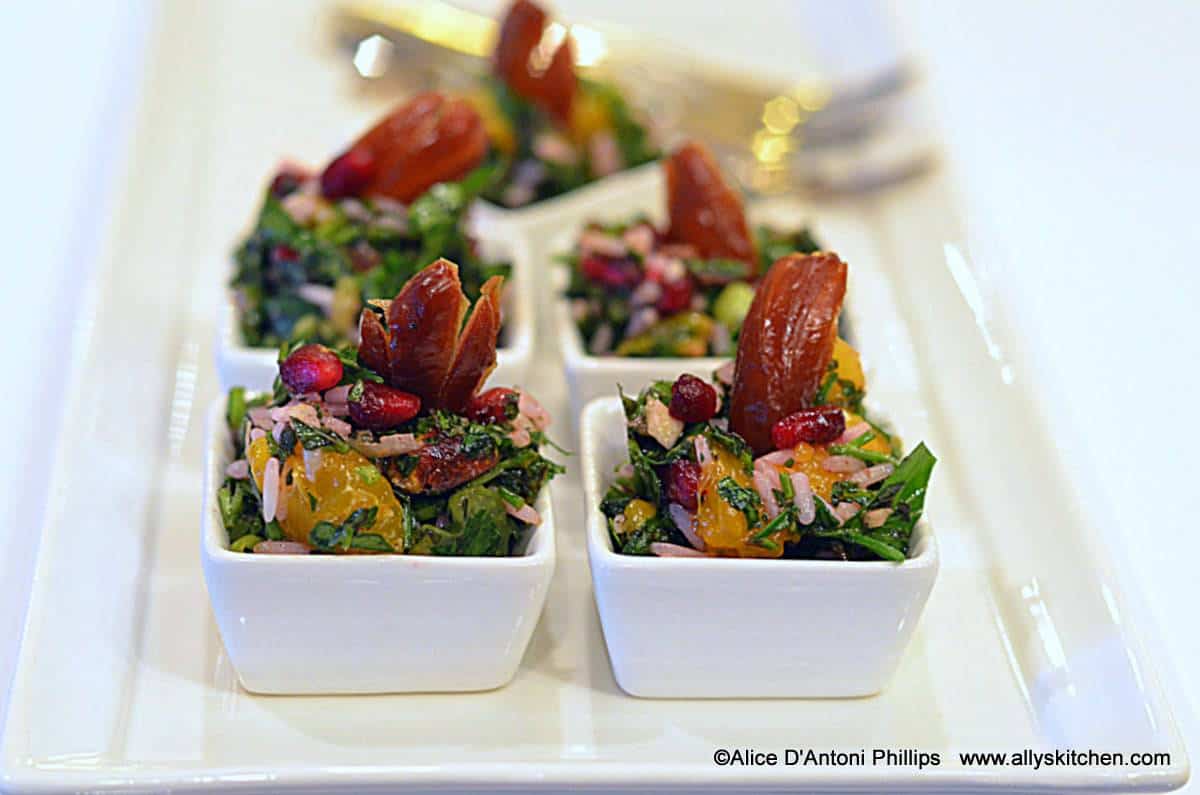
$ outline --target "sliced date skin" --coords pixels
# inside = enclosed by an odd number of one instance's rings
[[[357,141],[349,151],[368,154],[372,164],[370,178],[360,193],[364,195],[385,196],[408,204],[435,184],[460,179],[483,161],[489,145],[483,120],[465,100],[448,98],[436,92],[427,92],[413,97],[380,121]]]
[[[418,462],[408,475],[400,474],[398,459],[389,459],[387,477],[398,489],[411,494],[440,494],[457,487],[492,469],[499,462],[499,452],[493,448],[487,455],[473,458],[464,453],[461,438],[444,436],[428,440],[417,454]]]
[[[690,245],[705,259],[722,258],[743,261],[749,267],[744,279],[754,279],[757,269],[757,256],[740,197],[725,182],[712,154],[703,146],[694,142],[688,142],[675,151],[664,163],[666,176],[669,222],[668,241]]]
[[[383,323],[375,312],[365,308],[361,313],[359,326],[360,340],[358,350],[360,362],[383,377],[385,381],[391,381],[390,370],[388,335]]]
[[[516,94],[544,109],[562,126],[568,126],[577,88],[574,66],[573,46],[569,37],[565,38],[556,49],[543,71],[536,71],[532,58],[546,28],[547,16],[542,9],[528,0],[517,0],[510,8],[502,23],[493,56],[493,70]]]
[[[459,338],[458,345],[453,362],[440,390],[438,401],[440,407],[457,414],[465,413],[471,400],[496,366],[496,342],[501,324],[501,309],[500,305],[503,277],[494,276],[481,287],[481,294]]]
[[[445,259],[439,259],[409,280],[387,309],[389,361],[388,384],[394,387],[418,395],[424,407],[437,408],[441,389],[452,364],[460,327],[469,302],[462,293],[457,265]]]
[[[408,281],[393,301],[373,301],[374,306],[364,308],[360,316],[358,358],[361,363],[380,375],[388,386],[410,393],[420,399],[421,412],[427,413],[440,409],[463,415],[472,405],[479,390],[497,364],[497,343],[502,321],[501,304],[505,280],[499,276],[492,277],[482,286],[481,295],[464,327],[463,322],[469,303],[462,291],[457,265],[443,258],[426,267]],[[377,306],[385,317],[381,321]]]
[[[847,267],[834,253],[820,252],[813,254],[792,254],[778,260],[761,280],[741,330],[730,402],[730,427],[748,442],[757,456],[773,450],[771,430],[777,421],[802,409],[811,407],[832,357],[837,331],[837,320],[845,294]]]

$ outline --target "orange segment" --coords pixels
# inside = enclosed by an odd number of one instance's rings
[[[341,525],[356,509],[378,508],[374,525],[359,532],[381,535],[398,553],[404,550],[404,510],[393,493],[388,481],[368,459],[354,451],[339,453],[326,449],[321,452],[311,480],[307,477],[301,448],[298,444],[281,469],[281,479],[284,483],[283,496],[287,503],[286,517],[279,522],[288,540],[309,543],[309,533],[319,520]],[[260,489],[270,450],[265,438],[259,438],[246,449],[252,475]]]
[[[756,528],[750,528],[744,514],[726,502],[718,493],[718,484],[724,477],[730,477],[741,486],[753,488],[752,476],[746,473],[737,457],[718,444],[711,444],[715,462],[704,467],[701,474],[698,497],[699,503],[693,525],[697,534],[705,543],[707,549],[719,555],[746,557],[779,557],[782,553],[782,546],[772,550],[751,542]]]

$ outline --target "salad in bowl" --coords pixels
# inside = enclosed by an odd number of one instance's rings
[[[489,278],[470,312],[456,265],[442,258],[416,274],[392,299],[371,301],[360,313],[358,348],[302,343],[282,351],[274,391],[257,395],[235,387],[210,415],[209,479],[202,558],[218,626],[243,683],[256,692],[388,692],[488,689],[512,678],[539,614],[554,566],[554,539],[547,483],[563,469],[543,455],[550,416],[527,390],[505,387],[481,388],[496,363],[502,277]]]
[[[570,301],[571,315],[589,353],[595,356],[687,358],[732,355],[760,273],[781,257],[794,252],[812,252],[821,248],[807,227],[784,231],[764,224],[750,229],[740,196],[726,183],[711,153],[702,145],[691,141],[676,149],[665,161],[667,225],[659,229],[643,214],[615,223],[589,222],[580,234],[574,250],[559,258],[569,269],[570,279],[564,294]]]
[[[462,284],[470,300],[478,298],[482,285],[493,276],[513,276],[513,265],[495,245],[484,249],[468,232],[468,207],[495,175],[496,166],[487,162],[489,147],[482,120],[467,101],[427,92],[402,103],[318,172],[293,164],[284,164],[268,185],[254,226],[236,248],[230,284],[232,308],[220,355],[225,384],[246,383],[265,388],[273,377],[275,353],[283,346],[305,341],[336,347],[356,342],[359,313],[367,301],[391,297],[416,273],[443,255],[458,262]]]
[[[506,556],[516,552],[525,529],[541,522],[533,505],[546,482],[562,469],[540,453],[549,416],[530,393],[502,386],[478,392],[495,362],[501,276],[489,279],[465,326],[460,327],[467,306],[455,264],[443,259],[420,272],[390,301],[373,301],[362,313],[360,347],[336,351],[318,343],[297,344],[283,356],[274,392],[249,397],[238,387],[230,392],[227,418],[236,453],[217,498],[232,550],[259,553],[386,553]]]
[[[615,550],[625,554],[902,561],[907,558],[913,531],[922,514],[927,486],[936,460],[923,443],[901,458],[900,440],[867,417],[863,405],[865,381],[858,353],[837,335],[836,320],[845,287],[845,265],[832,253],[787,256],[774,265],[760,288],[737,360],[719,368],[712,383],[691,374],[649,385],[635,398],[623,398],[631,460],[602,502]]]
[[[666,206],[646,208],[666,219],[658,225],[646,210],[633,210],[628,216],[587,221],[568,250],[557,257],[562,266],[558,322],[575,407],[611,391],[618,382],[636,389],[652,381],[672,379],[685,369],[712,371],[736,352],[744,319],[752,301],[760,275],[776,260],[790,253],[812,253],[821,247],[809,226],[786,228],[766,224],[750,225],[739,193],[726,182],[712,154],[701,144],[687,141],[662,162]]]
[[[904,454],[900,439],[863,404],[867,381],[857,352],[839,336],[837,324],[846,288],[847,265],[833,252],[785,255],[763,276],[745,318],[736,359],[722,366],[710,381],[690,373],[648,385],[638,395],[592,401],[583,420],[585,484],[589,501],[589,553],[603,627],[618,681],[637,696],[842,696],[878,692],[891,674],[921,612],[937,571],[936,547],[922,514],[935,458],[923,443]],[[672,622],[650,622],[636,604],[650,599]],[[686,608],[702,598],[707,606],[701,614]],[[611,440],[619,422],[625,444]],[[779,605],[786,612],[762,611],[762,605]],[[740,674],[755,670],[754,682]]]
[[[501,24],[493,56],[492,72],[469,98],[483,119],[503,175],[484,193],[486,198],[505,208],[520,208],[570,192],[590,183],[655,160],[660,154],[647,125],[638,118],[620,91],[609,83],[577,76],[572,37],[561,24],[550,23],[544,10],[529,0],[515,0]]]

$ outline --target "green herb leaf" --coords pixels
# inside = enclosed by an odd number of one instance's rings
[[[754,527],[758,525],[762,509],[762,501],[758,494],[755,490],[740,485],[731,477],[726,476],[719,481],[717,487],[718,495],[732,507],[742,512],[745,516],[749,527]]]
[[[330,447],[338,453],[347,453],[351,448],[342,438],[323,429],[316,428],[292,417],[290,423],[296,437],[304,449],[310,451],[319,450],[325,447]]]

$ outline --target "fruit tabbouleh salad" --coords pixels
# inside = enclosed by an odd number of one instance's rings
[[[575,250],[559,259],[569,268],[570,279],[565,293],[588,352],[595,356],[678,357],[727,356],[733,353],[754,294],[757,276],[779,258],[794,252],[811,253],[820,247],[806,228],[788,232],[760,225],[751,237],[739,197],[725,184],[711,155],[698,144],[686,144],[664,162],[668,184],[669,225],[661,231],[643,216],[615,224],[590,223],[580,236]]]
[[[508,207],[520,207],[571,191],[597,179],[655,160],[661,154],[645,125],[637,119],[620,92],[609,84],[576,77],[572,40],[567,34],[556,40],[553,32],[563,30],[559,25],[548,26],[545,12],[529,0],[516,0],[503,20],[493,58],[493,72],[469,99],[483,118],[494,152],[503,169],[503,176],[484,193],[487,198]]]
[[[499,387],[478,391],[495,365],[501,278],[489,279],[464,325],[467,304],[454,264],[441,259],[414,277],[391,301],[372,302],[360,315],[361,344],[335,350],[317,343],[295,344],[283,352],[273,393],[251,396],[238,387],[230,391],[226,417],[236,453],[217,496],[219,511],[233,551],[263,553],[394,553],[469,556],[519,556],[528,529],[542,520],[533,506],[545,484],[563,469],[541,454],[550,417],[528,391]]]
[[[233,287],[243,344],[252,347],[273,347],[300,340],[339,346],[353,341],[360,310],[366,301],[393,296],[413,274],[443,255],[458,261],[466,293],[473,299],[490,276],[510,274],[509,264],[483,261],[464,227],[468,204],[494,177],[497,167],[483,163],[488,147],[479,116],[463,101],[448,99],[437,94],[421,94],[396,109],[317,175],[295,165],[285,165],[270,183],[253,230],[236,250]]]
[[[630,455],[601,504],[617,553],[683,557],[707,556],[902,561],[908,557],[913,529],[922,515],[928,482],[936,460],[923,443],[903,457],[899,440],[867,417],[861,405],[865,381],[857,353],[837,336],[836,323],[845,289],[846,266],[834,254],[785,256],[765,276],[748,314],[736,361],[722,366],[711,384],[691,374],[650,385],[635,398],[623,396]]]

